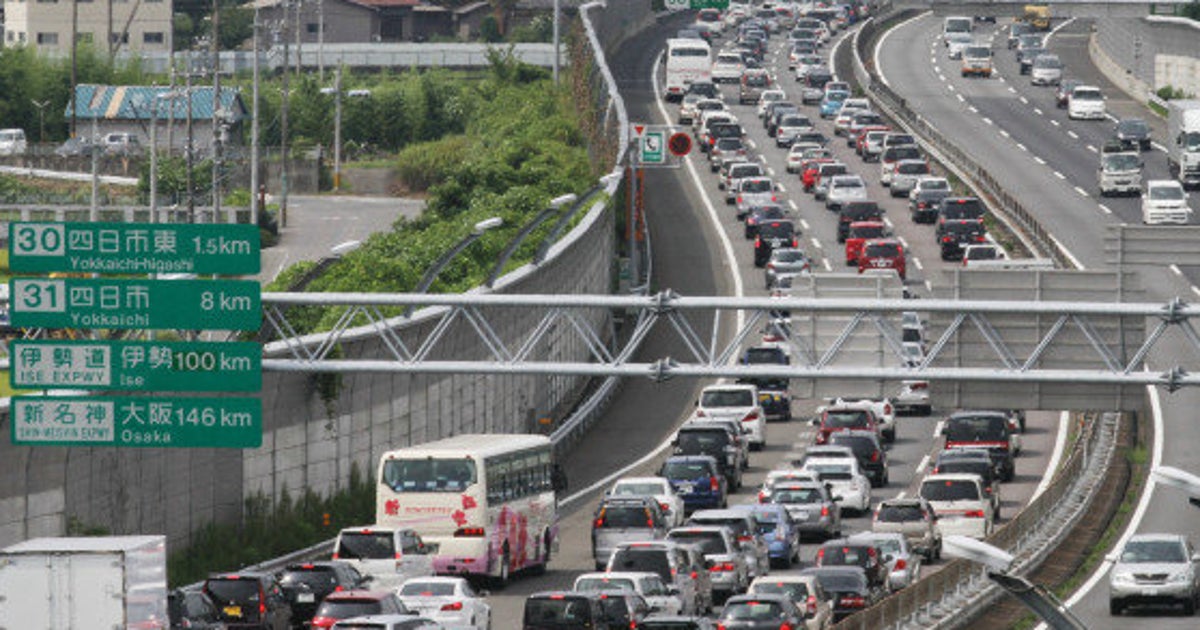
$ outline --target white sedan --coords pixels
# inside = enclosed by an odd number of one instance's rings
[[[831,489],[831,494],[836,497],[840,497],[839,506],[843,512],[854,510],[861,514],[869,512],[871,504],[871,482],[860,470],[856,460],[831,460],[817,459],[805,463],[803,470],[817,473],[821,481],[826,483]]]
[[[659,477],[626,477],[617,480],[605,496],[652,496],[659,504],[672,527],[682,525],[685,519],[685,512],[683,499],[679,496],[666,479]]]
[[[484,599],[487,593],[475,591],[465,578],[459,577],[438,577],[411,578],[402,584],[396,593],[407,608],[420,615],[437,621],[447,628],[478,630],[485,630],[491,627],[491,607]]]

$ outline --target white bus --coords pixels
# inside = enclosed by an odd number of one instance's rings
[[[665,93],[668,99],[680,100],[690,84],[696,81],[711,81],[712,57],[710,45],[702,40],[673,38],[668,40],[665,56],[666,71],[665,76]]]
[[[544,569],[557,542],[557,492],[565,491],[565,478],[552,460],[552,446],[547,437],[536,435],[467,434],[385,453],[378,468],[377,524],[413,528],[425,542],[438,543],[433,565],[438,574],[489,576],[503,585],[513,572],[528,568]]]

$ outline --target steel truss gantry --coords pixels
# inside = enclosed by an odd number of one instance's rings
[[[1200,360],[1200,338],[1190,319],[1200,316],[1200,308],[1177,299],[1169,303],[1043,302],[767,297],[686,297],[667,291],[645,296],[457,294],[269,293],[262,296],[266,325],[277,340],[267,345],[263,368],[288,372],[339,372],[553,374],[600,376],[767,378],[879,380],[925,379],[934,381],[1159,385],[1171,390],[1200,383],[1198,371],[1182,364],[1146,370],[1146,358],[1158,344],[1189,348]],[[932,322],[926,333],[931,342],[920,359],[907,365],[899,328],[900,313],[913,310]],[[337,308],[337,323],[330,332],[297,337],[286,313],[296,307]],[[789,365],[739,364],[742,349],[766,340],[782,345],[792,357]],[[586,360],[568,361],[538,359],[551,336],[566,337],[586,350]],[[679,356],[641,357],[637,350],[650,335],[670,336],[680,350]],[[377,339],[372,358],[331,355],[339,343]],[[614,333],[614,317],[630,323],[620,335]],[[395,315],[410,307],[423,308],[410,319]]]

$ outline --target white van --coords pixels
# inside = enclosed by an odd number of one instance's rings
[[[959,33],[971,35],[973,27],[973,21],[971,17],[955,16],[949,16],[944,19],[942,36],[944,45],[948,47],[951,34]]]
[[[985,538],[992,533],[994,525],[994,515],[992,503],[985,494],[981,478],[976,474],[956,473],[927,475],[922,482],[918,495],[927,500],[938,516],[937,527],[942,536],[961,535],[979,539]]]
[[[0,129],[0,156],[4,156],[23,155],[27,149],[27,142],[25,133],[22,129],[16,128]]]
[[[437,550],[436,545],[424,543],[414,529],[370,525],[342,529],[339,533],[333,551],[332,559],[346,561],[362,574],[372,578],[369,588],[373,590],[393,590],[408,578],[434,576],[433,558]]]

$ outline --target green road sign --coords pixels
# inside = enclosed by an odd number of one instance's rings
[[[163,391],[259,391],[261,387],[261,344],[250,342],[85,341],[39,340],[15,340],[10,343],[10,379],[13,387],[19,389],[65,388],[91,390]]]
[[[262,441],[262,421],[261,400],[254,398],[69,397],[13,396],[10,416],[11,440],[14,445],[98,446],[184,448],[258,448]]]
[[[706,9],[710,8],[724,10],[729,7],[729,0],[690,0],[690,8],[694,10]]]
[[[163,224],[16,222],[9,224],[10,269],[15,272],[82,272],[106,274],[182,273],[257,274],[261,269],[259,232],[257,226],[240,224]]]
[[[661,164],[665,162],[666,146],[666,134],[660,130],[652,130],[648,129],[641,135],[640,142],[640,161],[644,164]]]
[[[58,278],[15,278],[10,281],[10,316],[12,325],[20,327],[91,329],[188,329],[257,330],[261,324],[260,285],[255,281],[211,280],[145,280]]]

